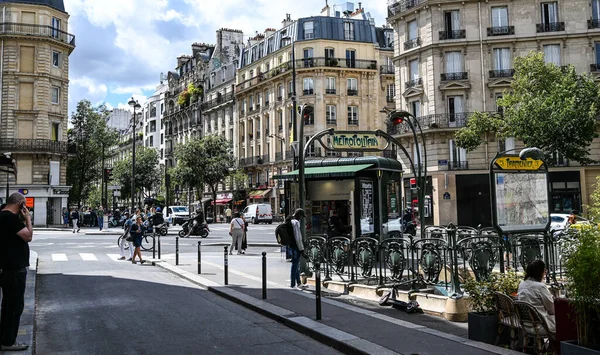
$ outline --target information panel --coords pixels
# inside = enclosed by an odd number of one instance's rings
[[[361,233],[363,234],[374,233],[374,222],[373,218],[374,214],[373,205],[373,182],[369,181],[361,181]]]
[[[547,174],[543,173],[525,173],[495,172],[495,188],[497,225],[501,228],[503,232],[522,231],[538,231],[546,229],[549,219],[549,203]]]

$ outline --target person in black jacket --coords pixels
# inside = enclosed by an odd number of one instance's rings
[[[77,209],[78,208],[73,208],[71,214],[72,223],[73,227],[73,233],[79,233],[80,228],[79,228],[78,224],[79,218],[79,213]]]

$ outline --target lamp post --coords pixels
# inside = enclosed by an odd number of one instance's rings
[[[136,137],[136,111],[141,109],[141,105],[132,97],[128,103],[133,109],[133,114],[132,137],[132,163],[131,186],[131,215],[135,214],[135,173]]]
[[[415,149],[417,154],[417,166],[413,169],[414,173],[417,178],[419,223],[420,223],[421,233],[421,238],[423,238],[425,223],[424,218],[424,201],[426,192],[427,166],[427,159],[425,139],[420,123],[414,115],[406,111],[400,111],[394,110],[390,111],[385,108],[379,112],[385,113],[388,115],[388,119],[392,124],[397,125],[406,122],[413,133],[413,137],[415,145]],[[420,148],[416,128],[418,128],[421,137],[423,154],[423,162],[421,159],[421,146]]]
[[[299,151],[303,150],[302,141],[302,136],[300,136],[300,141],[298,140],[297,119],[297,103],[296,80],[296,73],[295,50],[295,44],[293,36],[285,36],[281,40],[291,41],[292,54],[291,58],[292,64],[292,103],[293,107],[292,122],[292,136],[293,150],[295,151],[293,159],[293,168],[298,168],[299,162],[298,163]]]

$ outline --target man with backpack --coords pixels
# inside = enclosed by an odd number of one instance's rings
[[[291,253],[292,258],[291,273],[290,277],[291,281],[290,287],[295,289],[302,290],[307,287],[301,283],[299,265],[301,255],[304,253],[304,249],[300,227],[300,219],[305,217],[305,213],[303,209],[297,209],[292,216],[288,217],[285,222],[280,225],[276,228],[276,236],[279,244],[287,246]]]

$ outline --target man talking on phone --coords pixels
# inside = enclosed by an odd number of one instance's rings
[[[0,351],[13,351],[26,350],[29,345],[16,342],[20,320],[24,307],[24,294],[26,286],[27,267],[29,266],[29,243],[32,239],[32,227],[31,216],[26,206],[25,197],[19,193],[13,193],[8,199],[5,207],[0,213],[0,285],[2,289],[2,297],[0,323]]]

